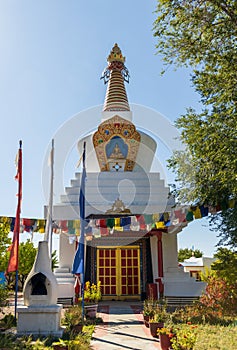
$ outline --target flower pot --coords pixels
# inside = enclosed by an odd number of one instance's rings
[[[150,332],[153,337],[158,337],[157,333],[157,329],[159,328],[163,328],[164,327],[164,323],[162,322],[150,322],[149,324],[150,328]]]
[[[160,342],[160,346],[162,350],[169,350],[169,349],[171,345],[170,339],[168,335],[166,334],[160,334],[159,336]]]
[[[84,306],[85,312],[86,317],[93,318],[95,318],[97,313],[98,308],[98,304],[94,304],[90,305],[86,305]]]
[[[60,345],[56,344],[58,345],[52,345],[53,349],[56,350],[68,350],[68,346],[66,345]]]
[[[149,315],[143,315],[144,323],[146,327],[149,327]]]
[[[71,328],[72,331],[77,334],[82,332],[83,325],[81,324],[76,324],[78,325],[73,325]]]

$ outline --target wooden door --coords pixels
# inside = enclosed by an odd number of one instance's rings
[[[138,246],[127,246],[125,247],[98,247],[97,252],[97,281],[101,281],[101,286],[103,298],[104,300],[108,300],[115,299],[113,300],[135,299],[140,299],[140,251]]]

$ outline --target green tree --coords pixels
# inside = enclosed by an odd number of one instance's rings
[[[9,238],[10,226],[10,222],[9,218],[4,217],[0,217],[0,271],[5,271],[7,266],[5,263],[4,257],[8,248],[11,243],[11,239]]]
[[[189,66],[192,70],[192,83],[196,91],[200,94],[203,109],[199,114],[193,108],[188,108],[186,114],[177,119],[176,125],[181,131],[181,139],[186,147],[185,151],[175,152],[169,162],[170,167],[176,172],[178,185],[176,192],[180,201],[187,202],[198,202],[216,205],[221,204],[222,213],[218,215],[217,219],[219,227],[213,226],[221,230],[221,244],[230,244],[236,247],[237,235],[237,157],[237,72],[236,68],[237,60],[237,4],[235,0],[159,0],[157,7],[157,19],[154,24],[154,34],[157,40],[157,52],[161,54],[166,65]],[[228,204],[231,199],[236,200],[232,208],[228,208]],[[231,233],[227,229],[231,228]]]
[[[9,218],[4,217],[0,217],[0,271],[2,272],[6,270],[5,265],[6,267],[5,263],[4,258],[6,256],[6,252],[8,247],[11,242],[11,240],[8,236],[10,231],[10,222]],[[3,307],[7,305],[9,292],[7,288],[3,285],[0,285],[0,311],[1,311]]]
[[[237,281],[237,251],[233,251],[229,249],[221,247],[220,247],[214,256],[216,258],[215,262],[211,265],[211,269],[215,271],[216,275],[221,278],[224,279],[230,283]]]
[[[202,252],[198,249],[193,250],[188,248],[183,248],[185,249],[179,249],[178,254],[178,261],[180,262],[182,262],[186,259],[188,259],[192,256],[196,256],[194,257],[198,258],[203,256],[203,252]]]
[[[37,248],[35,248],[33,242],[30,241],[28,238],[26,242],[21,242],[19,246],[19,271],[18,269],[19,276],[19,281],[20,281],[22,288],[28,275],[31,270],[34,263],[36,254],[37,252]]]
[[[26,242],[21,242],[19,245],[19,258],[18,271],[19,285],[19,289],[23,289],[22,288],[27,277],[33,265],[35,258],[37,250],[34,246],[33,242],[30,241],[28,238]],[[11,272],[13,273],[10,273],[6,276],[9,288],[15,288],[15,272]],[[2,262],[4,270],[6,270],[10,255],[10,251],[6,251],[4,255],[3,253],[2,260]]]

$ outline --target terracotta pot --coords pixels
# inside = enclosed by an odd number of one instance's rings
[[[73,325],[71,329],[74,333],[81,333],[82,331],[83,325],[81,324],[76,324],[78,325]]]
[[[90,305],[85,305],[84,307],[85,311],[85,315],[90,318],[95,318],[97,313],[98,308],[98,304],[94,304]]]
[[[149,324],[150,328],[150,332],[153,337],[158,337],[157,333],[157,329],[159,328],[163,328],[164,327],[164,323],[162,322],[150,322]]]
[[[144,321],[145,326],[148,327],[149,327],[149,315],[143,315]]]
[[[67,345],[63,346],[65,345],[53,345],[53,349],[56,350],[68,350],[68,346]]]
[[[160,342],[160,346],[162,350],[169,350],[171,345],[170,339],[168,335],[166,334],[160,334],[159,336]]]

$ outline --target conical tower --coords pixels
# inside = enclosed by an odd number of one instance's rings
[[[120,49],[116,42],[110,53],[107,59],[108,65],[104,71],[101,78],[104,79],[104,84],[108,83],[105,99],[103,111],[130,111],[130,109],[124,84],[124,81],[129,82],[129,73],[127,69],[124,64],[126,58],[122,54]]]

